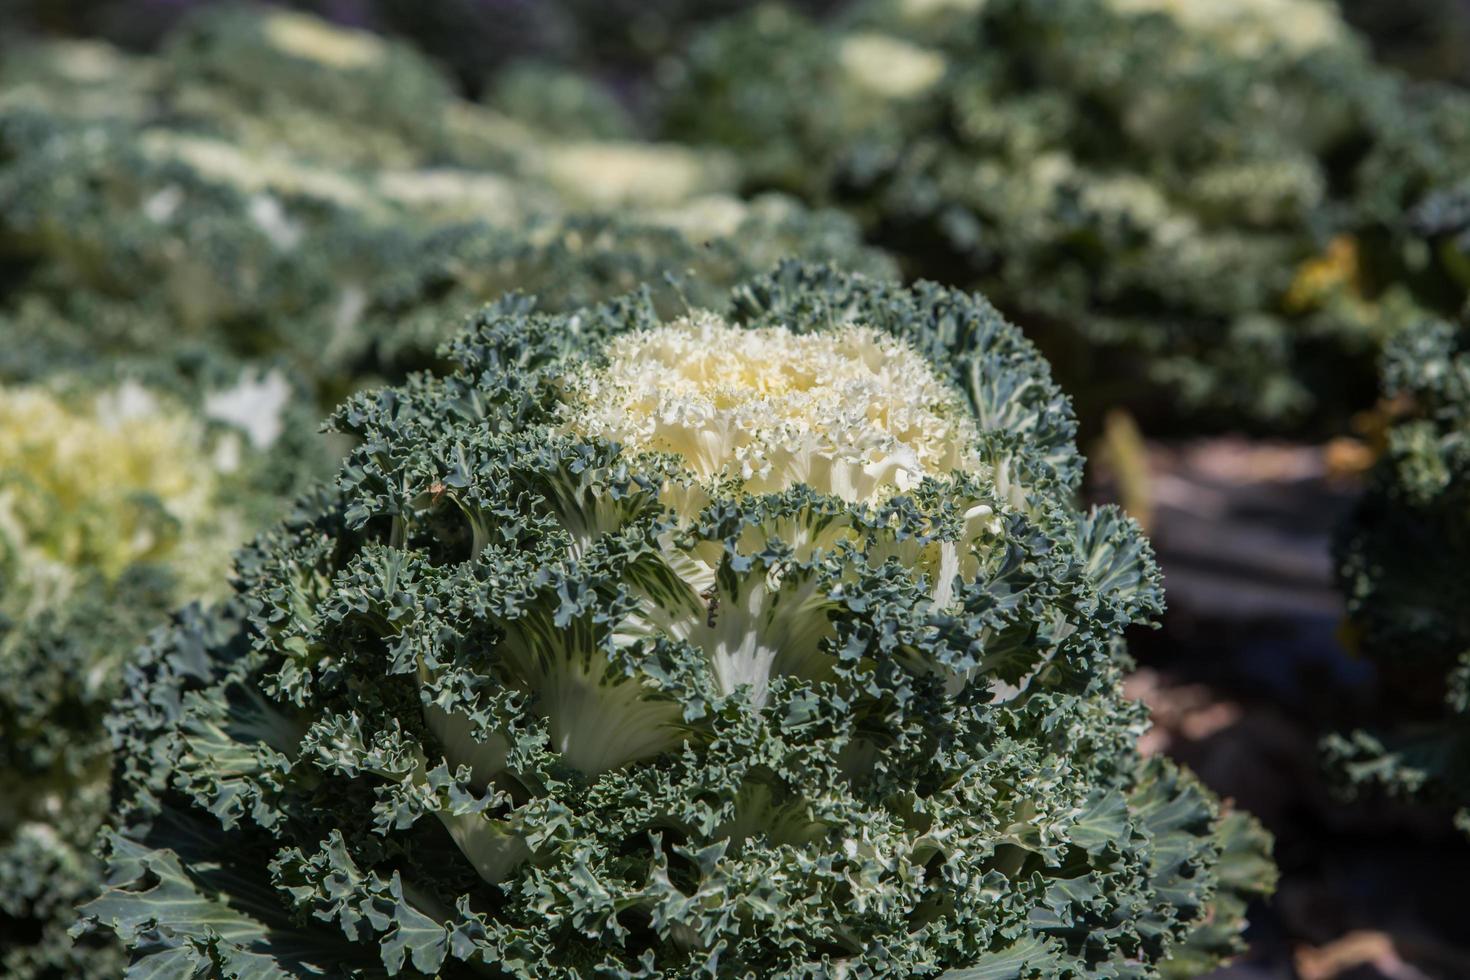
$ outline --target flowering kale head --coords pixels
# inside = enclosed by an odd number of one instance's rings
[[[448,350],[459,370],[353,398],[336,417],[360,442],[334,487],[240,556],[238,601],[215,614],[189,612],[139,656],[116,724],[123,790],[109,842],[112,887],[85,912],[161,968],[233,975],[779,976],[1152,975],[1171,955],[1207,965],[1233,946],[1243,894],[1261,886],[1264,873],[1220,882],[1213,871],[1224,845],[1258,855],[1260,836],[1238,819],[1222,825],[1212,798],[1185,774],[1136,754],[1143,718],[1119,693],[1121,631],[1160,612],[1157,568],[1137,527],[1113,510],[1078,513],[1072,416],[1038,356],[982,299],[926,285],[910,289],[792,263],[737,289],[725,310],[663,319],[639,296],[557,317],[491,308]]]

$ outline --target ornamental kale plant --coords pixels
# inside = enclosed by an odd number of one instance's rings
[[[497,211],[518,186],[469,171],[380,175],[384,184],[367,186],[320,168],[277,163],[267,170],[233,144],[111,124],[80,123],[27,110],[0,119],[0,151],[11,150],[8,166],[0,161],[0,238],[9,248],[14,291],[0,307],[0,322],[15,342],[0,352],[0,377],[31,379],[61,366],[94,369],[120,358],[155,362],[168,350],[190,349],[192,362],[282,363],[325,408],[366,382],[397,379],[435,362],[435,350],[454,333],[462,312],[516,290],[536,291],[543,309],[565,309],[610,298],[647,281],[658,287],[664,307],[678,308],[680,287],[695,303],[789,254],[841,261],[877,275],[893,274],[887,258],[861,245],[855,225],[842,214],[810,212],[776,194],[748,201],[712,194],[635,211],[613,206],[621,194],[613,187],[602,210]],[[658,170],[659,153],[601,152],[584,143],[585,166],[596,169],[621,159],[625,168]],[[688,278],[688,285],[671,289],[661,277]]]
[[[83,911],[90,929],[116,932],[140,971],[185,976],[1134,976],[1200,973],[1235,949],[1245,902],[1272,885],[1264,834],[1169,761],[1139,757],[1144,710],[1121,697],[1122,631],[1161,612],[1159,573],[1139,528],[1113,508],[1078,512],[1074,421],[1042,358],[981,298],[923,283],[912,289],[794,262],[737,287],[719,308],[663,316],[646,292],[553,316],[507,303],[488,307],[448,349],[456,369],[350,398],[334,423],[359,441],[332,486],[303,498],[297,514],[239,553],[236,598],[214,610],[186,609],[133,660],[112,729],[119,758],[117,803],[105,842],[108,889]]]
[[[48,384],[0,384],[0,973],[7,977],[109,977],[118,975],[124,962],[118,946],[95,936],[73,946],[67,935],[76,904],[97,894],[101,870],[90,849],[109,806],[110,743],[103,725],[129,651],[182,602],[222,596],[231,550],[271,505],[262,501],[282,486],[258,475],[263,449],[251,447],[247,432],[208,418],[163,391],[129,379],[97,391],[96,379],[52,377]],[[274,453],[270,463],[281,466],[288,457]]]
[[[1369,487],[1341,534],[1338,546],[1340,584],[1346,596],[1355,644],[1375,663],[1403,714],[1400,725],[1328,740],[1328,753],[1351,782],[1447,803],[1457,808],[1456,823],[1470,833],[1470,771],[1465,764],[1470,743],[1470,581],[1463,572],[1470,552],[1470,329],[1435,320],[1404,334],[1391,345],[1385,358],[1384,388],[1405,413],[1388,433],[1386,449],[1372,474]]]
[[[552,136],[494,110],[456,98],[413,51],[363,33],[338,30],[301,15],[224,7],[188,20],[158,57],[132,57],[96,44],[66,43],[34,47],[0,69],[0,275],[9,287],[0,308],[0,325],[14,341],[0,350],[0,377],[26,381],[62,366],[91,368],[120,358],[155,360],[165,351],[188,348],[196,360],[282,361],[313,390],[323,411],[347,392],[430,365],[463,311],[517,289],[537,293],[545,309],[566,309],[620,295],[640,283],[685,276],[688,302],[703,302],[782,257],[798,254],[880,275],[893,274],[887,258],[862,244],[854,222],[837,212],[810,212],[788,197],[734,198],[732,163],[721,154],[615,139]],[[676,288],[661,297],[670,310],[682,303]]]
[[[782,190],[854,214],[871,240],[898,255],[905,272],[981,289],[1042,345],[1089,417],[1098,407],[1124,403],[1159,425],[1208,425],[1332,426],[1372,400],[1374,359],[1381,341],[1428,310],[1453,315],[1466,296],[1465,278],[1400,217],[1466,172],[1470,106],[1464,94],[1413,85],[1375,66],[1331,3],[1307,0],[1200,3],[1167,0],[865,0],[827,24],[766,4],[706,31],[668,77],[662,134],[737,153],[749,188]]]

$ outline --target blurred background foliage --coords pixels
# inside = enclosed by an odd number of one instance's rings
[[[903,274],[982,289],[1044,346],[1089,421],[1122,404],[1159,432],[1233,429],[1325,435],[1373,399],[1375,354],[1386,337],[1423,314],[1457,316],[1470,272],[1416,214],[1459,181],[1470,146],[1470,97],[1452,85],[1470,8],[1444,0],[1394,4],[1289,0],[1196,6],[1155,0],[869,0],[788,4],[467,0],[436,4],[340,0],[290,5],[407,42],[327,49],[340,73],[316,72],[299,51],[281,53],[209,2],[19,3],[11,35],[102,37],[146,57],[124,58],[137,124],[223,138],[256,153],[288,152],[321,168],[386,167],[389,196],[447,195],[445,168],[477,174],[444,212],[476,193],[475,210],[507,227],[567,206],[624,207],[628,188],[578,199],[577,148],[547,153],[539,140],[665,140],[710,151],[679,176],[628,157],[654,187],[709,190],[747,197],[772,190],[854,219],[866,244],[891,252]],[[397,171],[427,168],[441,181],[434,193]]]

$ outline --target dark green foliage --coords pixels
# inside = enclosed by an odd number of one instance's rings
[[[1386,451],[1371,476],[1369,488],[1339,540],[1340,583],[1347,598],[1355,642],[1377,666],[1405,722],[1398,727],[1330,740],[1329,754],[1353,783],[1373,784],[1450,803],[1459,808],[1459,820],[1470,829],[1470,637],[1470,539],[1470,329],[1438,321],[1424,323],[1398,337],[1385,355],[1384,392],[1407,406],[1406,413],[1389,432]]]
[[[102,724],[116,692],[119,663],[166,616],[178,593],[165,567],[135,567],[115,584],[94,576],[79,585],[71,599],[26,621],[0,623],[0,973],[13,978],[109,978],[119,974],[124,960],[116,945],[94,935],[74,947],[66,932],[75,917],[74,906],[96,896],[101,870],[91,852],[92,840],[106,813],[111,749]]]
[[[1470,63],[1465,56],[1470,48],[1470,8],[1460,0],[1405,0],[1401,3],[1385,4],[1370,0],[1339,0],[1346,18],[1370,40],[1379,59],[1415,76],[1458,82],[1462,84],[1470,83]]]
[[[543,129],[555,136],[584,139],[626,139],[635,135],[634,123],[628,111],[608,90],[581,74],[551,63],[527,60],[518,62],[495,74],[493,85],[484,100],[499,110],[527,125]]]
[[[454,98],[450,84],[411,48],[363,31],[340,30],[310,16],[230,4],[206,6],[169,36],[164,56],[170,66],[170,82],[179,88],[178,97],[187,99],[187,88],[222,88],[257,116],[286,122],[294,118],[369,130],[370,136],[364,152],[401,142],[405,151],[427,159],[442,154],[447,141],[445,115]],[[318,139],[326,133],[301,133],[300,139]]]
[[[565,377],[617,335],[661,322],[648,292],[554,317],[510,301],[487,309],[449,349],[457,369],[349,400],[336,422],[359,439],[335,486],[240,554],[238,599],[215,612],[187,610],[131,664],[113,729],[122,788],[107,845],[110,887],[84,914],[132,948],[140,970],[186,975],[827,976],[1153,976],[1175,952],[1199,970],[1233,950],[1244,898],[1269,887],[1261,837],[1172,764],[1137,757],[1142,708],[1121,698],[1121,629],[1159,614],[1158,569],[1136,526],[1114,510],[1077,512],[1073,420],[1038,354],[982,300],[927,284],[910,289],[794,263],[736,288],[726,312],[733,323],[808,333],[860,321],[913,345],[963,397],[978,427],[979,470],[931,476],[911,493],[868,505],[799,486],[762,496],[696,485],[674,456],[643,456],[570,434],[558,420]],[[925,555],[963,541],[973,565],[940,600]],[[715,642],[718,628],[785,652],[766,662]],[[696,596],[679,555],[712,572],[710,588]]]

